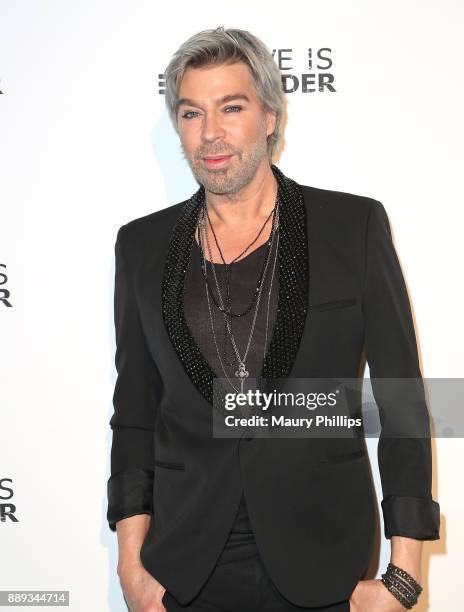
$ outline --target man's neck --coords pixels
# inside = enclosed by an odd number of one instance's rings
[[[253,179],[243,188],[238,192],[230,194],[219,194],[205,191],[205,199],[210,219],[214,226],[230,227],[232,229],[240,224],[245,226],[254,224],[257,219],[263,219],[268,216],[274,207],[277,195],[278,185],[267,158],[259,167]]]

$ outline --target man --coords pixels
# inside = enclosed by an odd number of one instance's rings
[[[414,329],[408,298],[382,203],[369,198],[297,184],[271,162],[282,140],[284,101],[279,71],[265,45],[247,31],[220,28],[195,34],[177,50],[166,70],[166,103],[185,156],[200,188],[190,199],[125,224],[119,229],[116,246],[115,312],[117,381],[115,386],[108,519],[119,540],[118,576],[131,612],[175,610],[337,610],[394,612],[413,606],[420,593],[422,541],[439,538],[439,504],[431,498],[431,456],[429,436],[400,439],[393,420],[380,436],[378,455],[384,497],[382,501],[386,538],[391,538],[391,565],[385,580],[363,580],[372,553],[375,507],[365,447],[358,437],[344,440],[213,436],[213,378],[220,377],[237,390],[246,378],[261,375],[266,379],[356,377],[365,348],[372,377],[421,380]],[[420,385],[409,411],[428,434],[428,416]],[[395,402],[380,405],[391,416]],[[401,408],[408,412],[407,399],[400,396]]]

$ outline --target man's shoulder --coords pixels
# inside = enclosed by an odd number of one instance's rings
[[[366,233],[370,218],[388,218],[385,209],[381,202],[372,197],[355,193],[300,184],[304,197],[307,216],[310,224],[320,232],[330,231],[330,235],[345,239],[362,240]]]
[[[343,217],[363,215],[368,214],[371,207],[379,206],[379,201],[370,196],[344,191],[318,187],[310,185],[300,184],[308,207],[312,210],[326,212],[330,214],[337,214]]]
[[[167,206],[161,209],[136,218],[131,219],[126,222],[119,228],[117,236],[118,240],[123,240],[132,243],[143,243],[144,239],[149,239],[153,243],[157,236],[164,236],[170,231],[187,200],[184,200],[175,204]]]

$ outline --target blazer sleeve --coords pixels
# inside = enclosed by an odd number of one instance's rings
[[[157,367],[150,354],[140,320],[133,284],[133,275],[130,270],[126,252],[125,231],[126,226],[122,225],[118,231],[115,248],[114,320],[116,343],[115,362],[117,374],[113,397],[114,412],[109,422],[112,432],[111,461],[111,474],[107,484],[107,494],[108,502],[107,519],[111,530],[116,531],[116,521],[137,514],[153,514],[153,503],[152,499],[154,472],[154,425],[161,381]]]
[[[383,498],[381,502],[385,537],[399,535],[421,540],[439,540],[440,506],[431,496],[432,470],[430,424],[419,363],[415,332],[407,290],[393,242],[387,215],[381,202],[372,199],[367,222],[365,252],[365,273],[362,304],[365,324],[365,349],[370,371],[373,394],[379,410],[381,428],[377,451]]]

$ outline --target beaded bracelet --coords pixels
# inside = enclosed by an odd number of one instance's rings
[[[421,586],[411,575],[401,568],[391,563],[389,563],[387,567],[387,571],[382,575],[381,580],[386,587],[405,608],[409,609],[413,607],[417,602],[418,597],[423,590]]]

